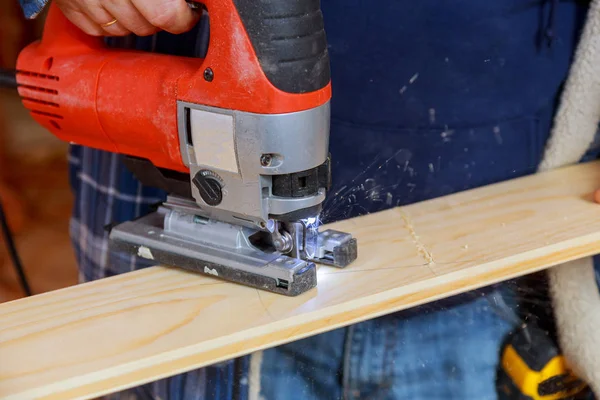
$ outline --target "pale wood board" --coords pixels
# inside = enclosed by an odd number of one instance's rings
[[[157,267],[105,279],[0,305],[0,398],[89,398],[215,363],[241,355],[425,303],[543,269],[560,263],[600,252],[600,206],[592,202],[592,193],[600,183],[600,163],[590,163],[507,182],[337,223],[331,226],[354,234],[359,239],[359,259],[348,270],[320,267],[318,288],[300,297],[290,298],[272,294],[171,268]]]

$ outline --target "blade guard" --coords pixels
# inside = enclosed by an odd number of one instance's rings
[[[199,59],[107,48],[102,38],[89,36],[72,24],[54,3],[50,5],[42,39],[28,46],[21,52],[17,64],[18,89],[24,104],[36,121],[62,140],[113,152],[149,159],[155,166],[181,172],[189,172],[180,155],[177,120],[177,101],[263,114],[289,113],[317,107],[329,101],[331,94],[329,78],[329,61],[319,0],[288,1],[272,0],[204,0],[210,19],[210,42],[206,59]],[[209,67],[214,78],[208,81],[203,77]]]

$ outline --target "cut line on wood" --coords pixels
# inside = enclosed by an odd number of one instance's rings
[[[432,252],[428,251],[424,245],[420,240],[416,232],[412,222],[409,215],[402,208],[398,208],[398,212],[399,212],[404,223],[405,228],[407,229],[418,251],[423,257],[429,266],[435,263]]]

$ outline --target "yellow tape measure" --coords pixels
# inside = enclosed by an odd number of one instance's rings
[[[510,335],[502,350],[500,368],[498,372],[497,388],[499,399],[524,400],[554,400],[573,399],[590,392],[587,384],[576,377],[570,369],[565,359],[560,353],[556,345],[548,336],[546,332],[532,325],[528,325]]]

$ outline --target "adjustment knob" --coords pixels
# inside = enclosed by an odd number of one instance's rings
[[[197,173],[193,179],[193,183],[194,183],[198,190],[200,195],[204,202],[210,206],[216,206],[221,203],[223,195],[222,192],[222,188],[220,182],[212,176],[203,174],[202,171]]]

